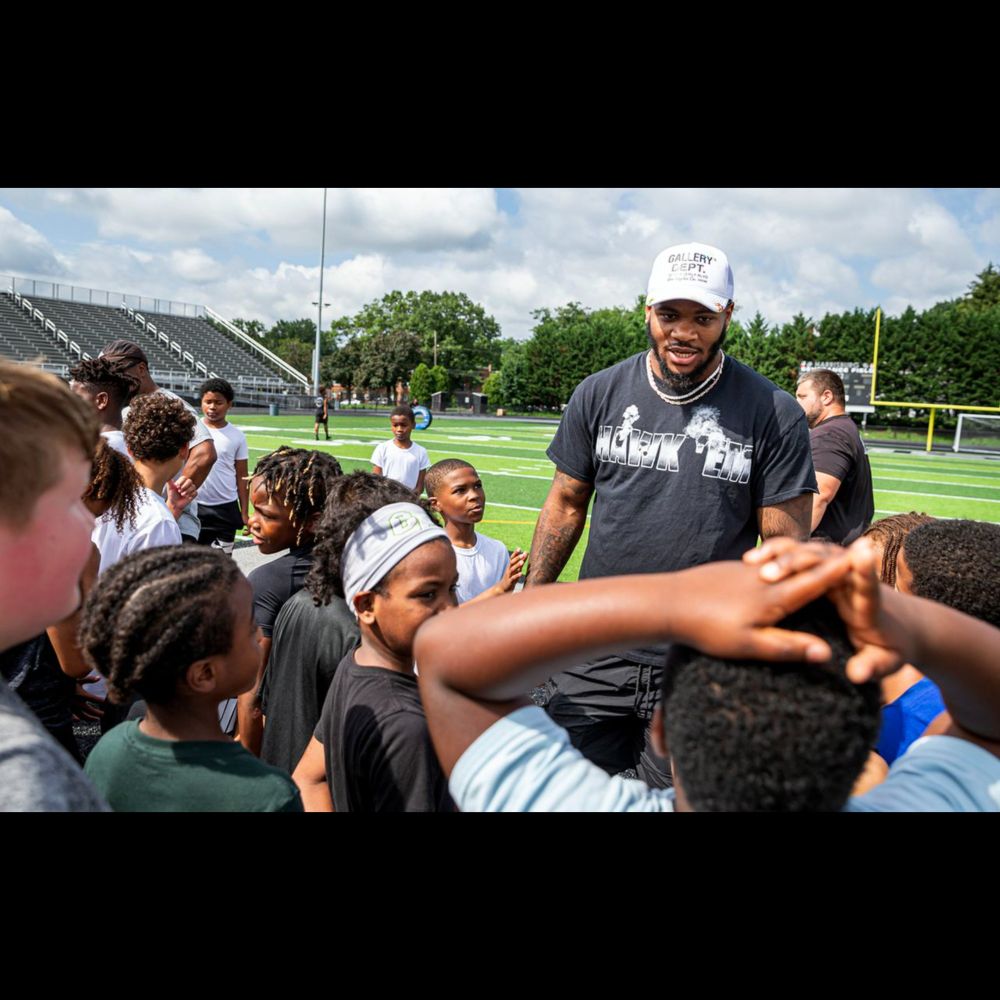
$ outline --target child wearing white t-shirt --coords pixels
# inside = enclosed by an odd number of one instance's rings
[[[445,459],[431,466],[426,475],[426,487],[432,508],[438,511],[445,520],[445,528],[455,550],[459,579],[457,595],[460,604],[512,591],[520,575],[527,555],[517,548],[511,556],[502,542],[476,532],[474,526],[482,520],[485,508],[485,494],[482,482],[473,466],[461,459]]]
[[[404,404],[391,410],[390,421],[394,435],[392,439],[377,446],[370,457],[374,474],[393,479],[413,490],[419,497],[423,491],[426,472],[431,465],[426,449],[410,440],[415,426],[415,419],[412,409]]]
[[[199,544],[210,545],[232,554],[236,531],[246,528],[248,519],[248,447],[245,435],[239,428],[225,420],[234,400],[234,390],[229,382],[221,378],[210,378],[201,385],[198,392],[203,416],[202,422],[211,434],[218,456],[198,494],[200,527]]]

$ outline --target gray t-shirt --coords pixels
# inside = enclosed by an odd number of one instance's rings
[[[0,811],[109,811],[107,804],[68,753],[44,730],[30,711],[4,681],[0,680]]]
[[[585,379],[575,390],[547,454],[557,467],[574,478],[594,484],[595,494],[588,545],[579,578],[672,571],[713,561],[738,558],[758,540],[756,510],[817,490],[806,419],[795,399],[746,366],[727,356],[719,384],[702,398],[684,407],[663,402],[648,383],[645,351]]]
[[[674,571],[709,562],[739,558],[758,541],[757,510],[817,490],[805,415],[794,398],[748,367],[727,356],[717,385],[701,398],[685,406],[666,404],[649,385],[644,351],[585,379],[573,393],[547,455],[563,473],[595,486],[588,544],[580,572],[580,579],[626,574]],[[663,656],[653,650],[646,656],[634,655],[640,662],[659,663]]]

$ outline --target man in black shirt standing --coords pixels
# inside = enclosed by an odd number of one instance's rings
[[[869,460],[856,425],[845,411],[845,394],[843,382],[838,374],[828,369],[816,369],[803,376],[798,383],[796,397],[805,413],[810,429],[810,442],[819,491],[813,498],[811,525],[812,536],[844,545],[850,544],[868,528],[874,513],[873,489]]]
[[[809,451],[808,427],[792,396],[722,351],[734,307],[734,278],[726,253],[710,245],[691,243],[665,248],[654,261],[647,289],[646,321],[650,348],[583,380],[574,391],[547,453],[557,470],[533,534],[527,587],[555,582],[584,531],[592,498],[589,535],[579,579],[627,574],[675,571],[713,561],[737,559],[760,538],[783,535],[806,539],[816,483]],[[665,646],[622,651],[557,673],[545,687],[547,713],[569,732],[571,741],[585,756],[613,774],[635,767],[638,777],[659,788],[672,783],[668,764],[651,752],[647,728],[660,692]]]

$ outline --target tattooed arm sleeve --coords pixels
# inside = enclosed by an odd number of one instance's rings
[[[579,480],[557,470],[549,493],[535,527],[529,559],[526,586],[535,586],[556,581],[579,540],[585,524],[589,501],[593,491],[593,484]]]

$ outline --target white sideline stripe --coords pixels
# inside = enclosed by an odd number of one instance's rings
[[[351,432],[365,437],[366,441],[375,442],[386,441],[385,432],[371,429],[348,427],[340,427],[335,429]],[[281,438],[285,435],[281,432],[303,432],[304,428],[287,428],[289,429],[253,427],[246,425],[235,425],[246,431],[266,433],[268,436]],[[479,443],[487,443],[473,436],[439,437],[426,437],[421,433],[419,439],[415,439],[416,443],[434,442],[438,444],[449,445],[455,441],[468,440],[479,440]],[[496,444],[497,449],[514,450],[536,450],[531,446],[539,442],[529,441],[521,443],[514,443],[507,445]],[[520,461],[550,461],[546,458],[542,459],[523,458],[519,456],[495,455],[499,458],[512,457]]]
[[[983,502],[986,503],[1000,503],[1000,499],[994,499],[932,493],[906,491],[902,490],[892,490],[878,489],[877,492],[887,494],[922,497],[927,498],[950,499],[975,503]]]
[[[933,480],[919,479],[903,476],[885,476],[877,474],[873,474],[873,480],[878,481],[890,481],[907,482],[932,485],[952,485],[967,486],[971,488],[994,489],[1000,489],[1000,481],[981,485],[976,483],[948,480]]]
[[[502,459],[506,456],[462,451],[460,456],[456,456],[453,450],[433,448],[427,448],[428,454],[436,454],[445,457],[477,457],[491,459]],[[307,445],[314,449],[321,446],[332,447],[334,441],[328,442],[324,440],[318,441],[310,439],[291,439],[288,443],[292,444]],[[537,460],[542,464],[555,468],[549,459]],[[528,477],[524,478],[538,478],[551,480],[551,476]],[[495,474],[484,470],[476,470],[483,474]],[[367,447],[367,443],[362,442],[360,446]],[[526,459],[523,461],[536,461],[530,459]],[[358,447],[358,444],[351,447]]]

